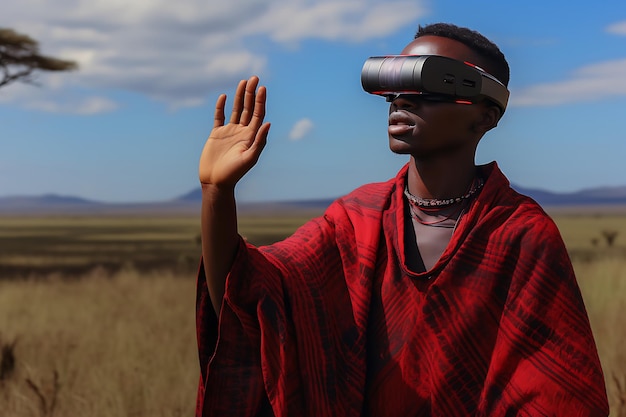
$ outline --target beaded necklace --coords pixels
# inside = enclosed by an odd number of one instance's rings
[[[409,209],[411,217],[420,224],[427,226],[447,228],[454,228],[459,217],[464,208],[465,204],[460,204],[459,207],[445,215],[437,213],[432,214],[422,208],[416,207],[412,204],[409,204]],[[426,220],[425,216],[435,217],[435,220]]]
[[[446,199],[426,199],[415,196],[408,191],[408,181],[405,187],[404,193],[409,202],[420,208],[437,207],[445,207],[462,201],[468,199],[483,187],[485,181],[480,177],[479,177],[473,181],[470,190],[464,195],[459,197]]]
[[[468,192],[464,196],[447,199],[425,199],[412,195],[408,190],[408,183],[405,189],[404,193],[409,203],[409,211],[412,218],[421,225],[454,229],[463,211],[467,206],[469,199],[479,191],[484,186],[484,180],[478,176],[473,181]],[[453,206],[458,204],[458,207]],[[430,217],[433,219],[426,219]]]

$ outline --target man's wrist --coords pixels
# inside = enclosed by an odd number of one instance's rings
[[[226,198],[230,199],[234,198],[235,191],[234,186],[226,185],[218,185],[211,183],[207,183],[201,182],[201,187],[202,195],[203,199],[208,199],[212,200],[217,199],[222,199]]]

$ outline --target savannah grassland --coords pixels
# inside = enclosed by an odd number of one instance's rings
[[[116,216],[0,217],[0,417],[53,416],[119,417],[124,416],[193,416],[199,370],[196,353],[194,312],[195,278],[199,257],[199,223],[196,215]],[[626,326],[622,317],[626,304],[626,211],[622,213],[553,213],[573,260],[595,335],[606,378],[613,416],[626,416]],[[271,243],[289,234],[311,215],[242,216],[239,231],[254,244]],[[611,245],[607,238],[611,233],[615,236]]]

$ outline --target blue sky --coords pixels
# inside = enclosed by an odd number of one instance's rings
[[[81,70],[62,74],[39,74],[39,87],[17,83],[0,89],[0,196],[53,193],[109,202],[138,202],[168,200],[196,188],[198,157],[211,126],[214,104],[219,93],[226,92],[230,99],[237,81],[257,73],[268,89],[267,120],[272,122],[268,144],[258,163],[237,187],[240,201],[282,200],[341,196],[363,183],[387,180],[408,160],[393,154],[387,148],[387,104],[384,99],[366,94],[360,87],[360,69],[367,56],[398,53],[412,38],[419,23],[450,22],[480,31],[499,45],[511,65],[511,103],[499,127],[485,136],[478,150],[477,164],[496,160],[512,182],[521,186],[563,192],[599,186],[626,186],[626,18],[626,2],[619,0],[596,2],[529,0],[514,2],[473,1],[281,0],[176,0],[24,0],[2,4],[0,27],[11,28],[38,39],[43,53],[78,61]]]

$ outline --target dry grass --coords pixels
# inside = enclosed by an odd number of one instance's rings
[[[106,216],[102,217],[0,217],[0,279],[23,277],[47,277],[56,273],[66,277],[73,276],[80,277],[97,267],[113,273],[128,267],[147,273],[154,271],[170,270],[179,273],[192,273],[197,265],[197,255],[199,251],[199,219],[195,216],[175,217]]]
[[[590,262],[574,262],[574,265],[596,341],[605,377],[612,412],[611,416],[626,416],[626,349],[626,328],[623,316],[626,306],[626,260],[618,257],[609,257],[601,260]]]
[[[0,414],[4,416],[116,416],[192,416],[198,375],[197,355],[195,350],[194,297],[195,283],[193,279],[176,277],[170,273],[141,276],[133,271],[121,271],[111,277],[97,271],[81,280],[0,281],[0,346],[13,346],[16,367],[0,381]]]

